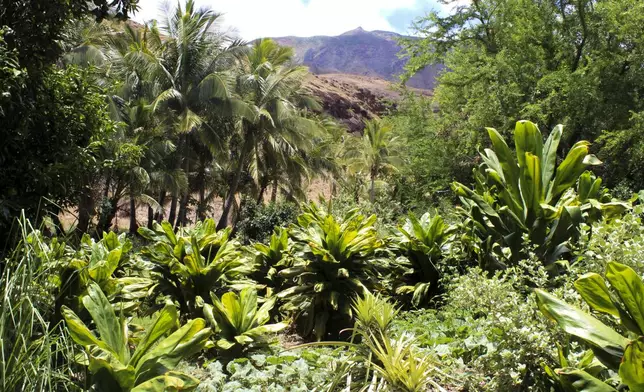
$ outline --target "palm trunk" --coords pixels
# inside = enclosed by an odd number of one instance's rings
[[[79,219],[76,230],[82,235],[88,231],[91,220],[92,211],[94,208],[94,201],[92,196],[91,191],[88,186],[81,194],[79,202],[78,211],[79,214],[78,219]]]
[[[262,185],[259,192],[256,203],[258,205],[262,204],[264,198],[264,194],[266,190],[267,186],[264,184],[262,184]]]
[[[185,226],[187,222],[187,207],[189,200],[190,196],[188,192],[186,192],[186,194],[182,196],[180,201],[179,208],[178,218],[177,219],[175,228],[182,227],[180,226]]]
[[[150,229],[152,229],[153,224],[154,220],[154,211],[152,207],[148,206],[148,218],[147,227]]]
[[[251,146],[251,138],[246,134],[246,140],[242,148],[242,152],[240,155],[238,164],[225,202],[221,217],[216,228],[220,230],[228,226],[229,221],[229,217],[241,178],[242,173],[247,154]]]
[[[273,180],[271,198],[271,202],[274,203],[275,203],[277,199],[278,187],[278,180],[276,176]]]
[[[198,219],[201,220],[205,220],[206,216],[207,208],[205,200],[205,185],[206,184],[202,183],[199,190],[199,198],[198,215]]]
[[[159,194],[158,202],[161,208],[161,210],[155,214],[154,219],[155,220],[160,223],[163,220],[164,216],[165,202],[166,196],[166,192],[165,190],[161,190]]]
[[[177,210],[178,195],[175,192],[172,197],[169,214],[168,221],[173,227],[175,222]]]
[[[138,228],[136,216],[136,204],[135,199],[131,194],[130,197],[130,217],[129,232],[130,234],[134,234],[137,232]]]

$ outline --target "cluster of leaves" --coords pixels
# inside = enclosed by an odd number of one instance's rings
[[[220,361],[212,362],[201,368],[184,365],[184,371],[202,380],[196,391],[201,392],[284,392],[288,391],[303,392],[318,390],[324,385],[328,384],[343,362],[347,360],[346,354],[339,349],[310,348],[305,350],[293,350],[283,351],[278,354],[270,353],[258,353],[226,363]]]
[[[465,225],[471,227],[472,235],[480,241],[472,249],[477,253],[482,267],[491,268],[513,265],[527,257],[525,243],[536,245],[536,251],[546,265],[552,265],[569,251],[570,243],[578,238],[581,224],[597,221],[603,216],[609,218],[619,215],[631,207],[626,203],[605,201],[606,195],[600,191],[601,181],[584,172],[588,166],[601,163],[589,151],[589,142],[579,141],[571,148],[563,161],[557,166],[557,151],[563,132],[562,125],[555,127],[544,144],[542,135],[536,125],[528,121],[519,121],[516,125],[514,136],[516,154],[512,152],[501,135],[495,129],[487,128],[493,147],[481,153],[482,162],[475,174],[476,186],[473,190],[457,182],[452,187],[463,203],[463,214],[466,219]]]
[[[249,284],[248,276],[255,270],[252,261],[242,255],[241,246],[238,241],[230,238],[231,228],[217,230],[215,223],[211,218],[198,223],[194,228],[182,228],[176,234],[169,222],[154,225],[154,229],[140,228],[139,233],[152,243],[142,250],[142,255],[152,263],[152,273],[157,283],[153,289],[149,299],[153,307],[160,297],[167,297],[179,304],[183,314],[196,316],[201,313],[197,303],[198,298],[209,300],[211,291],[219,295],[223,290],[234,287],[243,287]]]
[[[584,342],[592,350],[580,363],[580,368],[571,368],[560,348],[560,364],[563,369],[545,369],[564,391],[616,391],[626,386],[631,391],[637,391],[644,388],[644,375],[641,370],[644,359],[644,283],[639,275],[631,268],[616,262],[609,262],[606,266],[605,278],[610,283],[610,289],[600,274],[594,273],[585,274],[575,281],[575,288],[584,300],[594,312],[608,315],[619,321],[621,333],[603,323],[596,318],[542,290],[536,291],[539,308],[547,317],[557,322],[563,330]],[[615,372],[620,378],[614,377]]]
[[[570,131],[564,142],[568,148],[581,139],[595,140],[603,131],[607,149],[598,154],[606,163],[606,179],[610,187],[624,181],[637,190],[643,187],[638,158],[641,154],[641,122],[642,102],[638,98],[644,74],[643,69],[631,65],[641,62],[643,37],[641,28],[644,3],[632,0],[591,1],[553,0],[533,2],[522,0],[491,0],[462,3],[444,0],[445,4],[453,5],[450,12],[434,11],[414,23],[415,37],[403,40],[404,53],[410,57],[407,67],[410,76],[430,64],[444,64],[444,70],[438,77],[431,108],[437,111],[426,110],[432,125],[431,132],[439,135],[439,141],[432,138],[426,142],[441,146],[447,143],[458,144],[453,156],[473,157],[484,136],[481,131],[487,126],[508,130],[517,119],[528,118],[549,129],[561,123]],[[437,163],[452,169],[447,178],[459,180],[459,165],[449,156]],[[419,142],[418,138],[410,139],[410,148]]]
[[[466,274],[451,281],[444,299],[444,306],[438,310],[417,310],[402,314],[393,324],[393,331],[398,334],[410,334],[415,336],[418,345],[436,357],[441,363],[443,371],[455,376],[461,384],[472,390],[497,391],[550,391],[551,383],[540,364],[556,364],[555,344],[564,340],[561,333],[547,324],[525,286],[525,276],[521,270],[511,270],[491,276],[478,269],[472,269]],[[546,274],[540,282],[548,282]]]

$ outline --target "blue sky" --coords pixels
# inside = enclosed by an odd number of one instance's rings
[[[234,31],[243,38],[250,39],[267,36],[271,37],[292,35],[301,36],[326,35],[336,35],[360,27],[369,30],[386,30],[406,33],[412,21],[430,10],[447,10],[446,6],[440,4],[435,0],[196,0],[199,5],[209,7],[224,14],[224,27]],[[166,0],[139,0],[140,12],[134,16],[135,20],[144,21],[157,17],[159,9],[164,6]]]

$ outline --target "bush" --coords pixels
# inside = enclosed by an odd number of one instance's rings
[[[288,202],[272,202],[268,204],[258,204],[251,200],[245,200],[243,203],[239,221],[236,227],[238,236],[242,243],[247,244],[253,242],[267,242],[275,227],[284,227],[294,222],[299,212],[299,208],[296,203]]]
[[[444,306],[440,311],[433,310],[409,312],[394,323],[394,331],[399,334],[408,333],[416,336],[420,346],[430,349],[440,357],[444,372],[453,375],[460,375],[467,388],[473,390],[496,391],[549,391],[550,381],[542,369],[542,363],[553,364],[556,360],[556,343],[563,341],[563,336],[549,325],[539,312],[532,297],[526,295],[523,283],[525,276],[512,272],[490,276],[478,269],[472,269],[468,274],[455,279],[449,284]]]
[[[607,262],[615,261],[630,267],[644,276],[644,226],[642,220],[642,214],[644,214],[644,205],[637,205],[633,211],[611,221],[603,221],[591,226],[586,225],[582,227],[582,233],[580,243],[577,249],[577,263],[572,267],[583,272],[595,272],[600,273],[604,271]]]

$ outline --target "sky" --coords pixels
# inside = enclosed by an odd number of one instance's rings
[[[225,29],[232,29],[242,38],[249,40],[262,37],[332,35],[336,35],[361,27],[368,31],[375,30],[394,31],[400,33],[407,33],[412,21],[431,10],[444,10],[436,0],[195,0],[199,6],[207,6],[216,11],[224,14],[223,25]],[[139,0],[140,9],[133,19],[142,22],[158,17],[159,11],[167,1],[163,0]],[[176,0],[169,4],[174,5]]]

